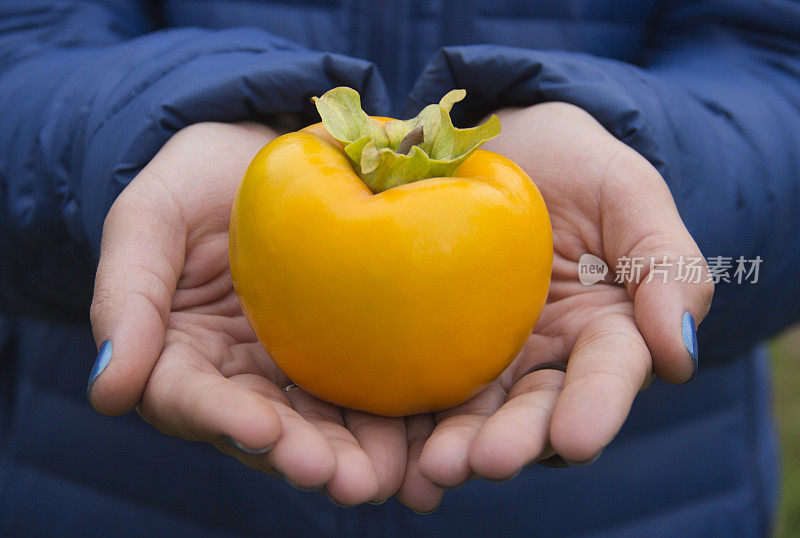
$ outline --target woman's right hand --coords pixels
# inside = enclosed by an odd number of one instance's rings
[[[91,321],[95,340],[101,351],[86,393],[96,411],[116,416],[136,408],[142,417],[162,432],[192,441],[207,442],[251,467],[281,478],[301,489],[323,489],[332,500],[341,505],[383,501],[399,489],[406,467],[406,434],[404,420],[379,417],[325,403],[297,388],[285,391],[290,382],[265,353],[246,321],[233,291],[228,262],[228,225],[235,191],[251,158],[278,133],[262,125],[205,123],[189,126],[174,135],[115,201],[105,221],[91,311]]]

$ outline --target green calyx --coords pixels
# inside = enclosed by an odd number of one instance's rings
[[[498,117],[494,115],[482,125],[466,129],[455,128],[449,116],[453,104],[464,99],[466,91],[462,89],[452,90],[445,95],[438,104],[432,104],[424,108],[417,117],[409,120],[393,120],[383,123],[367,115],[362,109],[359,92],[347,87],[337,87],[327,92],[322,96],[312,98],[322,119],[323,125],[329,134],[344,145],[344,149],[356,172],[374,194],[394,187],[428,178],[452,176],[463,162],[482,144],[500,133],[500,123]]]

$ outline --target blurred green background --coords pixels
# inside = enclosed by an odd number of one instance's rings
[[[773,367],[773,376],[775,392],[775,410],[777,417],[781,443],[783,465],[781,502],[776,534],[779,538],[800,537],[800,325],[779,336],[770,343]]]

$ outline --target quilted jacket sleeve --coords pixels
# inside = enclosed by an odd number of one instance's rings
[[[432,61],[414,88],[406,109],[409,114],[453,87],[467,88],[471,106],[461,121],[470,122],[498,107],[550,101],[568,101],[588,111],[608,130],[650,160],[666,179],[684,220],[710,264],[723,268],[732,257],[731,278],[740,255],[746,260],[762,259],[757,283],[719,282],[711,312],[699,334],[706,359],[733,356],[800,318],[800,80],[800,2],[731,0],[702,2],[677,2],[655,21],[655,28],[639,66],[577,53],[474,45],[442,49]]]
[[[332,54],[313,52],[260,30],[250,29],[215,31],[193,29],[153,30],[144,2],[133,0],[0,0],[0,261],[0,307],[38,314],[85,315],[103,219],[115,197],[176,130],[198,121],[234,121],[246,118],[269,119],[271,114],[308,112],[310,96],[344,83],[361,91],[368,111],[385,113],[388,106],[383,83],[370,63]]]

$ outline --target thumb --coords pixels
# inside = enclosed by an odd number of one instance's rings
[[[682,221],[668,187],[658,172],[640,154],[625,152],[631,158],[618,159],[608,171],[603,183],[601,207],[603,227],[603,248],[609,262],[616,265],[617,280],[624,283],[634,303],[635,322],[651,353],[655,375],[666,381],[674,383],[689,381],[698,372],[699,362],[696,328],[708,313],[715,286],[709,281],[706,261]]]
[[[180,211],[161,185],[144,170],[117,198],[105,220],[101,244],[101,253],[96,275],[90,315],[93,334],[100,351],[87,385],[87,395],[92,405],[98,412],[109,415],[123,414],[134,409],[140,400],[151,372],[163,349],[167,321],[171,303],[184,262],[186,231]]]

